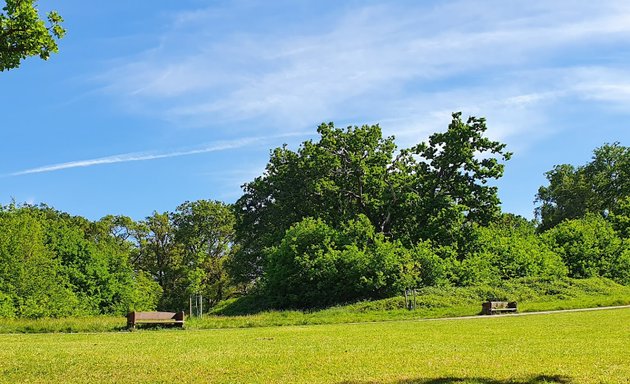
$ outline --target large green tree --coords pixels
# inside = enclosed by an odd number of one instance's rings
[[[37,0],[7,0],[0,14],[0,71],[8,70],[19,67],[21,61],[31,56],[38,56],[42,59],[47,60],[51,53],[56,53],[58,49],[57,40],[62,38],[65,34],[65,30],[61,25],[63,19],[57,12],[51,11],[46,15],[47,22],[41,19],[37,7]]]
[[[565,220],[585,217],[589,212],[606,216],[620,209],[620,204],[630,196],[630,147],[625,147],[615,142],[595,149],[592,161],[582,166],[575,166],[567,164],[558,165],[552,170],[546,173],[549,184],[539,188],[536,200],[539,204],[535,211],[541,220],[540,229],[545,230],[551,228]]]
[[[115,225],[113,229],[120,238],[130,236],[135,239],[138,247],[133,257],[133,263],[138,270],[146,271],[162,287],[163,293],[159,306],[163,309],[181,310],[188,307],[188,299],[191,294],[201,294],[212,305],[229,294],[230,285],[224,265],[230,254],[233,243],[234,223],[234,216],[230,207],[219,201],[199,200],[182,204],[173,212],[155,213],[144,220],[135,224],[120,218],[112,221]]]
[[[16,316],[31,317],[73,315],[123,314],[130,310],[154,310],[161,288],[142,271],[134,271],[129,260],[133,245],[112,236],[104,222],[92,222],[84,218],[67,214],[45,206],[18,205],[12,204],[6,207],[0,207],[0,316]]]
[[[65,316],[77,313],[80,306],[79,300],[73,291],[71,282],[63,271],[62,261],[51,250],[46,247],[46,230],[42,222],[25,210],[11,206],[0,210],[0,317],[47,317]]]
[[[317,142],[305,141],[296,153],[285,146],[272,151],[265,173],[244,186],[244,194],[235,204],[237,216],[237,241],[240,247],[230,265],[232,273],[239,281],[246,282],[254,280],[262,275],[267,249],[278,244],[284,236],[286,230],[306,217],[321,218],[335,228],[360,214],[365,215],[380,230],[389,222],[388,207],[393,200],[388,198],[391,188],[388,184],[389,170],[396,147],[392,138],[383,138],[380,127],[376,125],[340,129],[329,123],[318,126],[320,138]]]
[[[132,226],[133,236],[138,246],[138,251],[132,259],[134,267],[149,274],[159,285],[162,289],[163,293],[159,303],[159,309],[169,309],[180,310],[186,307],[182,300],[185,288],[181,269],[183,257],[182,246],[175,241],[175,229],[168,212],[159,213],[155,212],[150,216]],[[124,232],[129,231],[125,228]]]
[[[488,186],[488,181],[502,176],[503,166],[500,161],[509,159],[510,153],[505,151],[505,145],[488,139],[484,135],[486,128],[484,119],[472,117],[463,122],[460,113],[455,113],[446,132],[433,134],[427,142],[398,152],[393,137],[384,138],[378,125],[338,129],[331,123],[318,126],[319,141],[305,141],[296,153],[285,146],[273,150],[264,174],[244,186],[244,194],[235,204],[237,216],[237,243],[241,246],[231,263],[231,272],[243,282],[254,281],[262,275],[270,249],[280,243],[289,227],[307,217],[320,219],[335,229],[363,214],[378,232],[392,240],[397,240],[410,247],[423,240],[432,239],[437,245],[457,241],[470,223],[487,224],[500,212],[496,187]]]
[[[614,229],[618,232],[620,236],[626,239],[630,242],[630,196],[628,196],[618,202],[618,206],[609,214],[609,219]]]
[[[175,229],[175,240],[181,245],[183,252],[182,271],[185,275],[186,294],[202,294],[208,301],[212,305],[225,298],[229,291],[229,280],[224,265],[231,252],[234,236],[234,216],[232,210],[225,204],[219,201],[199,200],[198,201],[182,203],[171,216]]]
[[[461,113],[454,113],[447,130],[430,136],[428,142],[421,143],[409,149],[401,151],[391,171],[395,178],[394,200],[396,200],[392,230],[396,237],[411,245],[422,239],[431,239],[434,243],[442,245],[454,245],[465,240],[466,234],[472,223],[487,225],[500,215],[500,201],[497,194],[497,187],[488,183],[502,177],[504,169],[503,161],[509,160],[512,154],[505,150],[506,145],[486,137],[487,126],[484,118],[469,117],[466,121],[462,120]]]

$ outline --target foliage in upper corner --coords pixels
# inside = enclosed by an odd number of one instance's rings
[[[51,11],[46,15],[47,23],[40,18],[36,4],[37,0],[6,0],[6,5],[2,8],[3,12],[0,15],[0,71],[10,70],[19,67],[21,61],[31,56],[37,56],[46,61],[52,53],[58,52],[57,40],[63,38],[66,32],[61,25],[63,19],[56,11]]]

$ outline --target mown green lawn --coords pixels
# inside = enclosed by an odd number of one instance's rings
[[[628,383],[630,379],[630,308],[597,311],[526,316],[500,316],[471,319],[272,327],[240,329],[194,330],[144,330],[133,332],[82,334],[24,334],[0,335],[0,381],[5,382],[61,382],[110,383],[131,382],[172,383],[207,382],[216,383],[429,383],[433,384],[456,383]]]

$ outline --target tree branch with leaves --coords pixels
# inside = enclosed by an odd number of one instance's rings
[[[41,18],[37,7],[37,0],[7,0],[0,14],[0,72],[20,67],[21,61],[31,56],[37,56],[46,61],[52,53],[58,52],[57,40],[63,38],[66,32],[61,25],[63,18],[55,11],[50,11],[46,16],[47,23]]]

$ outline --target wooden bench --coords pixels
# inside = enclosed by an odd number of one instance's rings
[[[184,323],[184,312],[176,312],[178,313],[170,312],[129,312],[127,316],[127,327],[131,329],[135,328],[137,324],[142,324],[173,325],[183,327]]]
[[[508,313],[513,312],[513,313],[517,312],[517,302],[493,301],[490,301],[482,303],[482,315],[493,315],[499,313]]]

